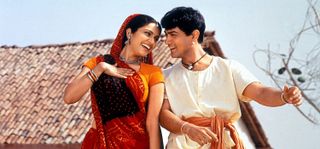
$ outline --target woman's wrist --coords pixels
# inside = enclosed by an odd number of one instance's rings
[[[106,69],[108,69],[107,66],[108,68],[108,64],[106,63],[101,62],[91,71],[95,71],[94,72],[99,79],[99,77]]]
[[[100,62],[99,64],[94,67],[93,69],[88,71],[86,75],[91,82],[94,83],[96,82],[103,71],[104,71],[103,66]]]

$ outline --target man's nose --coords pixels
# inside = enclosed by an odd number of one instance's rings
[[[165,38],[165,44],[169,45],[171,42],[170,38],[167,36]]]

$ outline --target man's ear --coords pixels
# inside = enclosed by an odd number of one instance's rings
[[[200,35],[200,31],[196,29],[197,30],[195,30],[191,33],[193,42],[198,42],[198,41]]]
[[[126,29],[126,35],[127,39],[130,39],[132,35],[131,28],[127,28],[129,29]]]

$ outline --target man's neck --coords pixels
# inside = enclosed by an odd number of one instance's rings
[[[185,64],[191,64],[193,63],[202,57],[206,52],[202,49],[201,45],[197,45],[199,46],[196,46],[193,48],[189,50],[183,55],[182,60]]]
[[[200,44],[199,46],[195,46],[195,48],[194,49],[190,49],[182,58],[182,63],[187,69],[195,71],[200,71],[205,69],[210,65],[212,58],[212,57],[207,55],[205,51],[202,48]]]

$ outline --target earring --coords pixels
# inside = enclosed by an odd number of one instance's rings
[[[126,46],[128,44],[130,44],[130,39],[131,37],[130,34],[128,38],[125,42]]]

